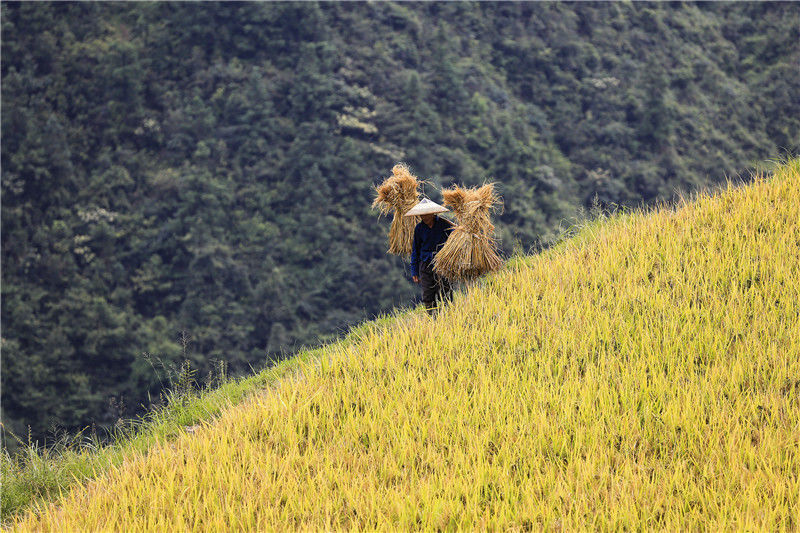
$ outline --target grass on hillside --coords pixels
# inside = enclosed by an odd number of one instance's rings
[[[94,530],[499,529],[795,529],[800,527],[800,186],[800,161],[793,160],[777,171],[775,177],[714,195],[702,194],[678,208],[621,216],[588,227],[577,237],[539,255],[510,263],[505,270],[462,293],[435,320],[418,313],[400,317],[388,328],[366,325],[351,341],[324,348],[318,361],[302,364],[302,372],[236,406],[194,434],[154,444],[146,455],[135,455],[86,487],[18,520],[15,530]]]
[[[316,359],[323,351],[318,348],[308,348],[249,377],[232,379],[219,374],[212,382],[220,386],[198,390],[180,386],[183,369],[167,393],[165,406],[154,409],[138,419],[124,421],[124,425],[113,430],[109,442],[104,442],[97,436],[78,435],[66,436],[45,447],[37,443],[21,443],[21,449],[12,454],[4,449],[0,454],[0,524],[8,522],[16,515],[30,508],[53,500],[74,487],[82,485],[120,464],[130,455],[146,453],[151,445],[194,430],[201,424],[208,423],[229,408],[255,392],[274,385],[284,378],[298,371],[303,363]],[[350,343],[363,326],[356,326],[336,343]],[[392,318],[385,316],[374,320],[371,326],[388,323]]]
[[[224,379],[222,384],[214,389],[196,390],[175,386],[166,396],[166,405],[150,412],[140,419],[127,421],[126,425],[112,434],[111,443],[104,444],[96,437],[77,435],[63,438],[48,447],[34,443],[23,443],[23,448],[13,455],[4,450],[0,456],[0,472],[2,479],[0,494],[0,520],[4,522],[33,505],[53,500],[77,484],[85,483],[117,465],[130,455],[146,453],[151,445],[193,430],[198,424],[207,423],[227,408],[238,403],[254,392],[274,384],[297,370],[300,363],[319,356],[320,349],[303,350],[292,358],[281,361],[270,367],[249,377],[238,379]]]

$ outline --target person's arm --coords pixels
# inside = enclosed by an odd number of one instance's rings
[[[412,279],[415,283],[419,283],[419,258],[420,240],[418,228],[415,228],[413,242],[412,246],[411,261],[411,267]]]

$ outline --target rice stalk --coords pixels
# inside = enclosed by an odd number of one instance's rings
[[[489,211],[499,204],[500,198],[495,192],[493,184],[486,184],[482,187],[469,189],[458,187],[442,191],[444,205],[450,208],[456,216],[458,223],[444,245],[434,258],[434,270],[440,275],[452,281],[469,281],[489,272],[499,269],[503,262],[497,252],[497,244],[494,234],[494,226],[491,221]]]
[[[417,204],[419,200],[418,193],[418,179],[411,174],[407,166],[403,164],[397,164],[392,169],[392,176],[388,177],[382,184],[376,187],[377,195],[371,206],[380,210],[383,215],[393,214],[393,218],[389,232],[389,246],[388,253],[403,256],[409,256],[412,250],[413,238],[415,226],[419,221],[419,217],[414,216],[404,217],[405,213]]]

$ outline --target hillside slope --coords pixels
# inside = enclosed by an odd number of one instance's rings
[[[16,524],[16,530],[210,530],[271,529],[552,528],[767,529],[797,529],[800,456],[800,161],[795,160],[766,180],[711,196],[701,195],[677,209],[621,216],[585,227],[578,236],[541,255],[511,262],[505,271],[469,289],[435,320],[418,313],[369,328],[355,344],[330,348],[321,365],[305,367],[305,378],[287,381],[227,413],[214,424],[130,460],[100,480]]]

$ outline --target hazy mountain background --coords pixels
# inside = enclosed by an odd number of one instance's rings
[[[765,159],[777,158],[800,148],[800,6],[791,3],[21,3],[2,2],[2,419],[4,427],[24,437],[105,425],[150,405],[165,383],[165,369],[189,358],[201,376],[223,360],[234,374],[289,354],[301,344],[315,344],[376,313],[411,304],[417,294],[402,260],[385,255],[387,222],[370,209],[373,189],[399,160],[429,182],[424,191],[437,201],[440,186],[498,181],[506,206],[497,223],[505,254],[530,251],[551,241],[582,207],[648,204],[747,172]]]

